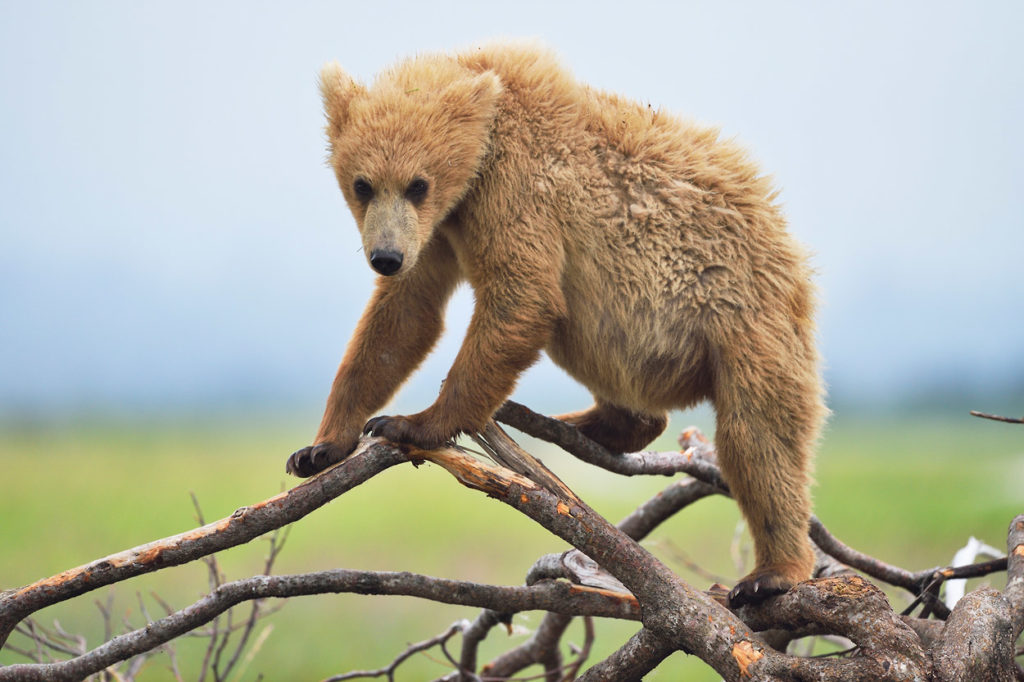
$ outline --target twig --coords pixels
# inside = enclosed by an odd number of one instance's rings
[[[455,623],[442,633],[436,636],[418,643],[412,644],[396,657],[388,666],[375,670],[356,671],[333,676],[323,682],[340,682],[353,679],[364,678],[387,677],[389,681],[394,680],[394,673],[398,666],[415,654],[443,644],[455,634],[470,625],[467,621],[463,620]]]
[[[562,481],[537,459],[521,448],[493,420],[489,420],[482,432],[472,434],[473,440],[484,449],[489,457],[501,466],[526,477],[551,491],[572,499],[577,499],[574,493]]]
[[[247,644],[257,622],[261,616],[263,602],[259,600],[253,600],[249,616],[246,620],[242,634],[229,661],[223,669],[218,672],[218,677],[223,680],[230,674]],[[268,575],[272,574],[273,565],[281,551],[287,539],[291,526],[276,530],[270,537],[268,554],[263,566],[263,574]],[[230,632],[230,618],[229,620],[229,629],[225,636],[225,643]]]
[[[274,628],[273,625],[266,625],[259,633],[243,659],[234,679],[239,680],[244,672],[260,650]],[[258,676],[262,679],[262,673]]]
[[[114,588],[108,591],[107,599],[105,605],[98,600],[94,601],[101,614],[104,626],[104,641],[109,641],[113,635],[113,629],[112,614],[114,598]]]
[[[36,653],[20,648],[7,642],[3,649],[24,657],[34,662],[40,662]]]
[[[233,624],[233,619],[234,609],[229,608],[223,613],[226,617],[226,631],[221,633],[218,637],[216,632],[218,628],[216,619],[214,623],[215,636],[211,638],[210,647],[215,649],[213,659],[210,665],[211,670],[214,672],[214,680],[218,680],[222,679],[220,662],[222,654],[226,648],[234,629]],[[253,603],[258,603],[258,600],[254,600]]]
[[[53,661],[53,657],[43,651],[48,650],[74,656],[83,653],[74,649],[59,642],[57,637],[43,626],[32,619],[26,621],[26,627],[19,626],[17,630],[19,633],[31,638],[36,644],[38,653]]]
[[[664,539],[659,541],[658,545],[664,548],[669,557],[677,563],[681,565],[697,576],[712,583],[724,583],[728,582],[728,578],[716,574],[704,568],[696,562],[676,543],[669,539]]]
[[[595,638],[595,633],[593,619],[589,616],[583,618],[584,624],[584,644],[577,654],[576,660],[567,667],[564,679],[566,682],[570,682],[576,678],[580,669],[589,657]]]
[[[900,615],[909,615],[919,603],[925,602],[926,612],[922,613],[920,617],[927,617],[932,609],[937,609],[942,619],[948,616],[948,608],[938,600],[939,589],[946,580],[973,578],[984,576],[1007,569],[1007,557],[962,566],[950,567],[935,570],[930,574],[931,579],[920,591],[913,601],[902,611]]]
[[[82,653],[87,650],[87,642],[85,637],[81,635],[69,633],[64,630],[59,621],[54,620],[54,632],[56,637],[74,646],[74,650],[78,653]]]
[[[220,615],[212,620],[211,634],[203,658],[197,678],[197,682],[204,682],[207,674],[212,664],[216,678],[216,667],[215,656],[219,655],[218,644],[223,636],[220,632]],[[210,591],[215,590],[222,582],[219,567],[215,555],[210,555],[202,558],[202,562],[206,565],[207,569],[208,582]],[[189,491],[198,522],[201,527],[206,525],[201,506],[194,491]]]
[[[1012,626],[1018,634],[1024,625],[1024,514],[1016,517],[1010,524],[1007,541],[1007,583],[1003,593],[1004,598],[1009,602],[1015,615]]]
[[[1015,418],[996,415],[972,410],[970,413],[973,416],[996,421],[1015,424],[1024,424],[1024,418]]]

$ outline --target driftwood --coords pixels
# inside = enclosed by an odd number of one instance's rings
[[[1024,627],[1024,513],[1010,523],[1007,558],[971,566],[910,572],[845,547],[815,518],[809,533],[820,551],[816,578],[762,604],[729,611],[721,588],[705,592],[690,587],[637,542],[652,529],[688,505],[712,494],[729,494],[715,462],[713,445],[693,429],[683,433],[680,452],[612,455],[568,426],[508,402],[495,417],[532,435],[554,442],[581,459],[624,475],[684,475],[621,522],[613,526],[492,423],[477,439],[496,465],[452,446],[430,452],[367,438],[349,459],[281,494],[196,529],[106,557],[21,588],[0,593],[0,643],[5,642],[17,625],[40,609],[138,575],[197,560],[282,528],[389,468],[404,463],[435,462],[462,484],[506,503],[574,547],[573,551],[539,558],[522,586],[493,586],[406,573],[336,570],[296,575],[262,575],[218,585],[202,600],[64,661],[0,666],[0,680],[78,680],[154,648],[210,621],[237,603],[267,598],[332,593],[405,595],[484,609],[474,620],[457,623],[440,635],[410,647],[385,668],[336,676],[333,680],[390,675],[412,652],[439,645],[453,665],[448,680],[504,679],[535,663],[544,666],[546,680],[635,680],[643,676],[676,650],[700,657],[726,680],[1022,680],[1024,675],[1015,661],[1015,643]],[[530,640],[481,667],[476,649],[492,627],[509,622],[512,613],[531,610],[548,612]],[[594,634],[588,620],[597,617],[637,620],[639,631],[610,657],[580,672]],[[943,580],[1007,571],[1006,589],[979,588],[949,609],[936,597]],[[838,635],[855,647],[845,657],[811,658],[786,653],[791,639],[811,635]],[[563,662],[558,644],[572,617],[586,617],[587,643],[575,659]],[[912,592],[919,615],[895,613],[885,596],[869,578]],[[462,633],[462,651],[455,657],[446,649],[456,633]]]

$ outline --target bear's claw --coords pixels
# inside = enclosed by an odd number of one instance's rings
[[[394,419],[393,417],[382,415],[371,418],[364,426],[362,432],[364,435],[379,436],[383,436],[383,431],[387,426],[387,421]]]
[[[424,412],[417,415],[405,416],[378,416],[369,420],[363,428],[363,433],[376,437],[381,437],[394,443],[404,443],[414,445],[423,450],[432,450],[443,446],[450,438],[440,434],[429,426],[430,420],[423,417]]]
[[[771,597],[787,592],[795,583],[780,573],[770,570],[757,570],[739,581],[733,589],[728,593],[728,600],[731,608],[736,608],[748,604],[757,604]]]
[[[342,451],[335,443],[323,443],[305,447],[293,453],[286,462],[286,472],[299,477],[309,477],[344,459],[348,453]]]

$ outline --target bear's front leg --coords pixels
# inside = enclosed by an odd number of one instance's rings
[[[480,431],[494,412],[510,395],[520,374],[537,360],[564,308],[560,290],[550,281],[553,277],[525,276],[512,282],[508,272],[487,280],[476,287],[476,307],[463,344],[434,404],[422,412],[407,416],[380,416],[370,420],[363,429],[367,433],[393,441],[413,444],[422,449],[436,449],[459,434]]]
[[[382,407],[431,349],[442,331],[444,306],[460,278],[456,263],[448,243],[436,237],[426,248],[416,268],[404,276],[379,278],[375,292],[358,325],[335,378],[320,427],[312,445],[299,449],[287,459],[286,472],[302,477],[310,476],[347,457],[357,445],[367,418]]]

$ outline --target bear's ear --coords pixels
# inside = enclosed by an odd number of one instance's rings
[[[471,77],[454,82],[444,90],[443,100],[451,116],[458,120],[472,120],[483,124],[488,127],[493,119],[498,99],[503,90],[500,78],[491,70]]]
[[[346,74],[338,63],[332,62],[325,65],[320,71],[319,85],[328,122],[328,131],[331,138],[337,136],[343,129],[348,119],[349,106],[354,97],[365,92],[365,88]]]

